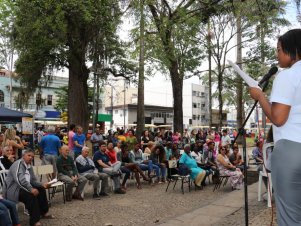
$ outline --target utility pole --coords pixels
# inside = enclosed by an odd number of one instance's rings
[[[113,86],[111,83],[111,118],[112,116],[111,121],[111,126],[110,124],[111,129],[113,129],[113,125],[114,121],[113,116]]]
[[[95,121],[93,122],[96,126],[97,120],[98,122],[99,107],[99,94],[100,90],[99,81],[99,73],[97,73],[96,76],[96,110]]]
[[[96,89],[96,72],[92,73],[94,74],[93,77],[94,75],[93,82],[94,80],[93,93],[93,112],[92,117],[93,129],[93,133],[95,130],[96,121],[95,108],[95,104],[96,100],[95,102],[96,97],[95,99],[96,91],[95,93]]]

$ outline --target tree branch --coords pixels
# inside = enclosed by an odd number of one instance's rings
[[[126,74],[124,73],[118,73],[114,70],[111,68],[105,68],[102,70],[109,72],[115,77],[122,77],[128,80],[130,80],[131,77],[126,76]]]

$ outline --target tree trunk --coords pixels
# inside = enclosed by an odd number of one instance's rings
[[[241,77],[238,74],[236,77],[237,86],[236,84],[236,96],[237,116],[236,114],[237,127],[238,129],[242,127],[243,121],[244,115],[243,117],[244,112],[243,105],[243,98],[242,100],[243,94],[243,85]],[[236,62],[239,67],[242,68],[242,44],[241,46],[242,38],[241,18],[239,15],[236,19],[237,33],[236,37],[237,39],[237,49],[236,47],[237,55],[236,53],[237,57]],[[241,136],[239,136],[236,142],[238,143],[242,143],[242,141],[243,141]]]
[[[221,66],[221,62],[219,60],[218,62],[218,93],[219,109],[219,128],[223,127],[223,122],[222,124],[223,118],[222,120],[223,106],[223,101],[222,94],[223,86],[222,82],[223,82]]]
[[[145,126],[144,105],[144,23],[143,4],[144,0],[140,0],[140,42],[139,63],[139,74],[138,89],[138,93],[137,114],[137,125],[136,136],[139,142],[140,142],[142,132]]]
[[[237,74],[237,79],[236,94],[237,114],[237,118],[236,116],[237,122],[237,127],[240,128],[242,127],[243,119],[243,99],[242,101],[243,93],[243,85],[241,77],[238,75]],[[241,18],[239,15],[236,20],[237,30],[237,57],[236,61],[240,68],[242,68],[242,44],[241,46],[242,39],[241,22]]]
[[[211,58],[212,54],[211,49],[211,40],[210,23],[210,18],[208,21],[208,55],[209,77],[209,109],[209,127],[211,130],[212,124],[212,79],[211,62]]]
[[[174,108],[174,112],[173,123],[174,131],[179,131],[182,135],[183,131],[183,80],[180,75],[178,69],[178,65],[176,61],[172,61],[171,64],[170,68],[169,68],[172,85],[173,93],[174,105],[173,103]]]
[[[264,48],[265,40],[265,30],[264,32],[265,23],[264,18],[261,18],[260,21],[260,61],[262,66],[265,65],[265,52]],[[263,110],[262,111],[262,128],[264,128],[264,137],[265,139],[266,123],[266,116]],[[259,118],[258,119],[259,121]]]
[[[89,115],[88,108],[88,87],[87,82],[89,71],[86,66],[84,60],[80,61],[80,60],[73,58],[69,60],[69,73],[68,96],[68,123],[82,126],[84,131],[87,131],[88,127],[88,119]],[[80,58],[84,59],[84,57]]]

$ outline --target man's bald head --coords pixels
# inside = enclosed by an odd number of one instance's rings
[[[61,148],[61,154],[65,157],[69,154],[69,150],[70,151],[68,146],[67,145],[63,145]]]

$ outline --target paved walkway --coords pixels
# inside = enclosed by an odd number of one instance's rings
[[[203,207],[190,212],[171,219],[167,219],[160,223],[161,226],[181,226],[185,225],[194,226],[205,226],[216,225],[220,226],[225,225],[238,226],[245,225],[244,202],[244,190],[234,191],[224,195],[222,198],[215,201],[210,204]],[[249,225],[263,226],[266,225],[277,225],[275,218],[275,207],[271,208],[268,208],[265,201],[259,202],[257,200],[257,191],[258,183],[254,183],[252,186],[248,186],[249,214]],[[273,214],[273,220],[271,219]]]

